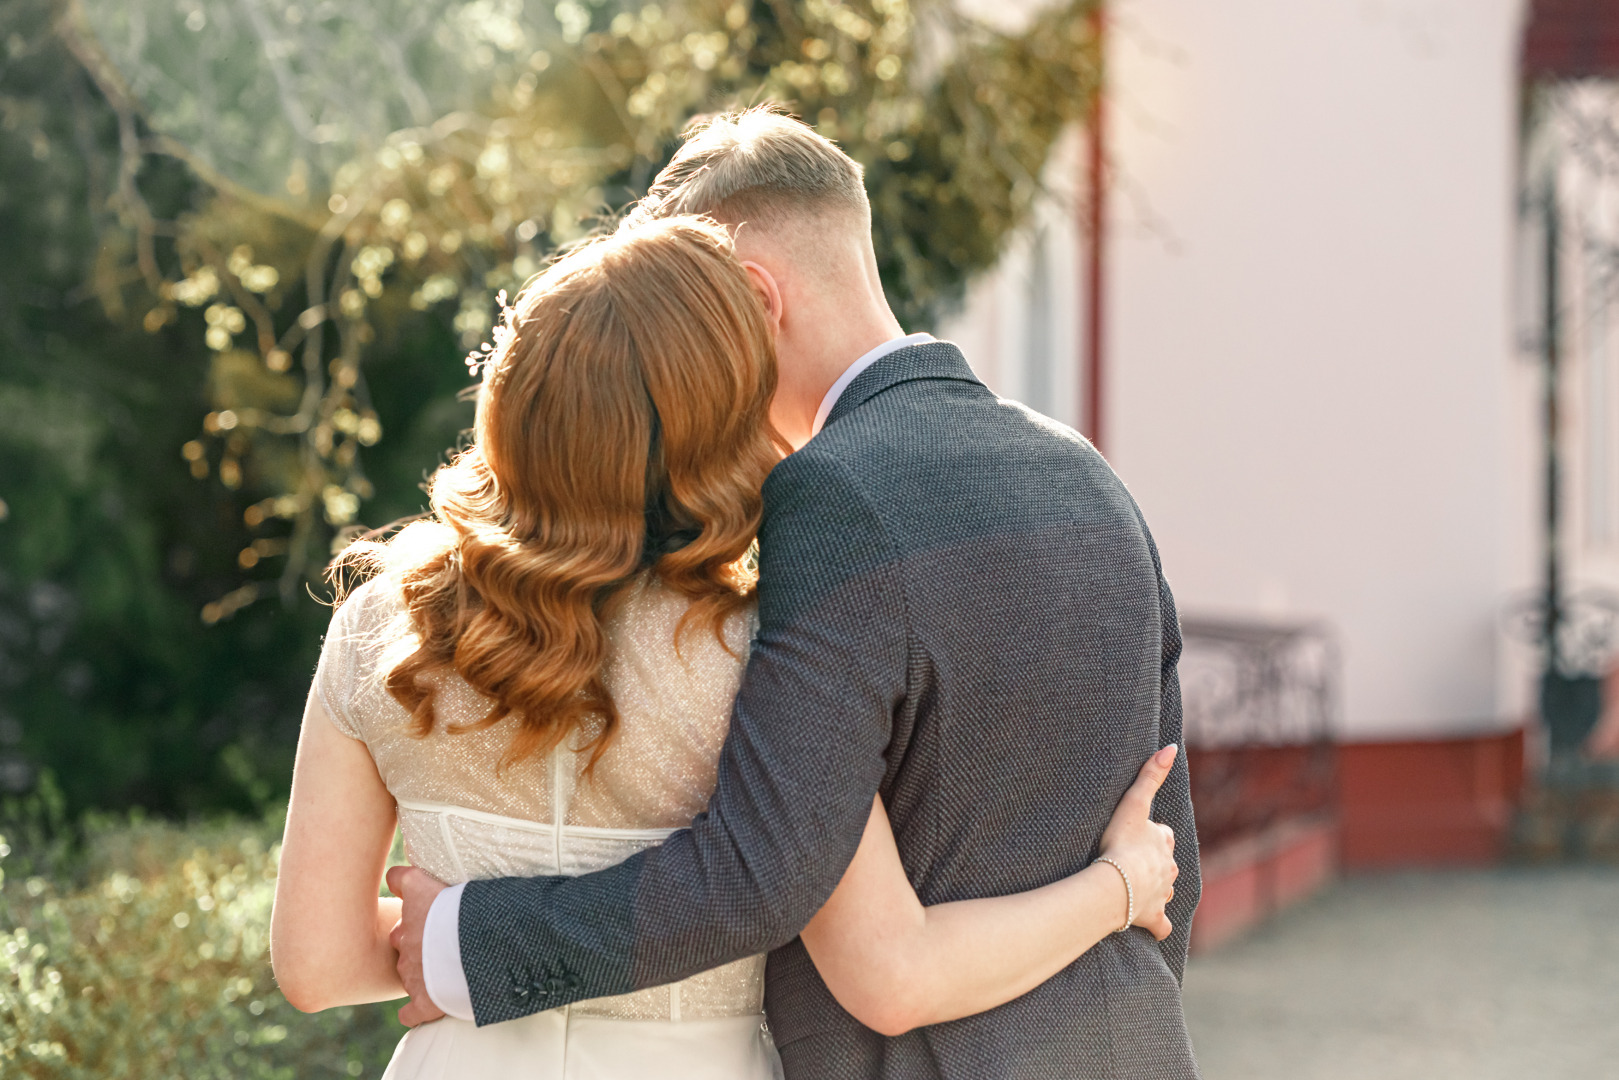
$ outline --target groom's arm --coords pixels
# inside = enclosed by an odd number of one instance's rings
[[[762,526],[760,627],[719,764],[717,788],[705,814],[661,845],[606,870],[576,878],[512,878],[468,883],[458,902],[460,955],[476,1020],[488,1024],[581,1000],[662,984],[784,944],[794,938],[833,891],[857,849],[884,769],[893,716],[907,694],[908,636],[897,565],[871,505],[838,460],[806,449],[779,464],[765,485],[765,520]]]

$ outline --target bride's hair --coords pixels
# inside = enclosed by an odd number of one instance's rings
[[[386,687],[412,714],[415,734],[431,732],[438,679],[451,670],[494,703],[473,730],[516,716],[515,733],[502,765],[549,750],[578,729],[595,762],[615,730],[618,716],[601,676],[607,645],[603,622],[627,587],[645,570],[692,601],[681,627],[706,619],[718,635],[727,618],[744,606],[755,579],[749,554],[761,514],[761,486],[783,447],[767,416],[776,381],[775,353],[764,310],[720,225],[688,216],[641,223],[586,243],[557,261],[520,293],[485,356],[472,444],[434,474],[428,488],[432,514],[383,542],[353,545],[338,561],[337,569],[375,569],[403,594],[416,649],[389,671]]]

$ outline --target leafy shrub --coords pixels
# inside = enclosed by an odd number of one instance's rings
[[[234,821],[182,826],[133,818],[89,820],[74,852],[42,845],[38,812],[10,829],[19,851],[0,838],[0,1075],[57,1080],[177,1077],[278,1079],[379,1076],[402,1032],[389,1005],[342,1008],[311,1016],[295,1011],[275,988],[269,964],[269,924],[279,850],[280,820]]]
[[[193,480],[184,451],[213,405],[215,352],[204,343],[205,309],[188,309],[156,335],[142,329],[139,310],[104,307],[85,283],[115,269],[103,232],[112,216],[106,185],[117,186],[118,122],[52,28],[70,0],[0,0],[0,234],[9,258],[0,261],[0,795],[27,791],[45,769],[54,772],[72,811],[140,807],[174,818],[217,812],[253,813],[287,794],[300,718],[329,611],[298,588],[288,602],[263,601],[208,626],[200,617],[207,604],[242,584],[243,558],[258,558],[244,513],[265,493]],[[366,469],[376,493],[366,512],[378,524],[421,509],[420,482],[471,419],[472,404],[454,400],[468,379],[449,312],[406,309],[372,344],[374,408],[389,437],[368,450]],[[131,181],[164,216],[189,207],[195,183],[179,165],[155,161]]]

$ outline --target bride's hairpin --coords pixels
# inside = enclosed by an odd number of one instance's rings
[[[499,354],[504,351],[515,335],[512,317],[516,309],[508,303],[506,290],[502,289],[496,295],[497,316],[491,335],[492,341],[482,343],[466,355],[465,363],[473,379],[481,377]]]

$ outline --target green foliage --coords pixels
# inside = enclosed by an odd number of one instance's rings
[[[1084,113],[1096,81],[1090,0],[1068,0],[1021,34],[994,33],[933,0],[709,0],[636,6],[605,0],[261,0],[5,0],[0,9],[0,337],[0,792],[39,789],[0,817],[0,1074],[33,1077],[312,1077],[378,1074],[401,1031],[385,1006],[297,1015],[273,988],[265,956],[277,820],[182,827],[141,819],[77,819],[82,808],[140,805],[170,816],[220,808],[261,812],[285,792],[300,711],[327,611],[306,596],[308,578],[364,519],[379,524],[420,510],[420,483],[471,420],[460,356],[488,331],[496,290],[516,288],[553,250],[642,193],[694,113],[769,99],[788,104],[866,165],[883,277],[903,321],[922,325],[995,255],[1027,211],[1057,131]]]
[[[1049,152],[1063,126],[1084,115],[1096,83],[1094,0],[1069,0],[1015,35],[969,20],[943,0],[692,0],[637,6],[617,1],[331,0],[316,7],[276,0],[243,8],[226,0],[85,0],[66,37],[129,129],[151,130],[124,147],[125,170],[142,168],[152,154],[174,156],[208,181],[208,197],[172,220],[172,259],[157,244],[164,231],[137,191],[121,191],[137,263],[151,292],[145,324],[161,329],[187,308],[206,308],[206,342],[217,352],[214,407],[204,421],[218,460],[199,441],[187,449],[196,472],[263,495],[249,522],[265,529],[258,548],[278,558],[283,596],[345,539],[376,489],[360,458],[385,432],[373,400],[372,342],[415,312],[455,302],[454,326],[469,350],[489,331],[496,290],[517,288],[554,250],[640,194],[694,113],[764,100],[786,103],[866,165],[874,205],[880,270],[903,322],[922,323],[959,295],[967,274],[988,265],[1031,206]],[[261,573],[207,610],[219,619],[266,593]]]
[[[246,393],[205,342],[205,312],[188,308],[154,334],[140,326],[143,307],[108,305],[122,294],[87,285],[123,271],[131,251],[117,221],[119,119],[50,28],[55,6],[45,0],[0,3],[0,229],[9,257],[0,263],[0,793],[26,787],[40,768],[55,772],[69,807],[143,805],[168,814],[216,807],[247,810],[285,791],[299,718],[327,612],[298,589],[289,604],[262,603],[209,627],[198,612],[242,585],[244,551],[257,539],[242,515],[256,499],[217,481],[194,480],[182,453],[211,410],[211,396]],[[371,507],[382,520],[418,509],[420,482],[471,415],[453,396],[465,379],[448,317],[408,311],[373,342],[369,362],[383,380],[374,408],[393,436],[367,460],[376,488]],[[177,214],[200,196],[195,180],[174,161],[153,158],[137,177],[144,198],[157,214]]]
[[[989,264],[1028,209],[1056,133],[1086,110],[1096,79],[1091,0],[1061,2],[1024,33],[1001,33],[962,17],[942,0],[697,0],[646,5],[594,0],[8,0],[0,6],[0,230],[11,256],[0,267],[0,792],[26,788],[41,768],[56,773],[68,808],[144,805],[164,813],[256,808],[284,793],[301,708],[326,612],[306,592],[332,550],[356,532],[421,510],[420,483],[471,420],[461,356],[487,334],[498,289],[514,289],[557,248],[642,193],[695,113],[769,99],[786,103],[866,165],[882,272],[901,319],[917,327],[957,296],[968,273]]]
[[[273,986],[267,950],[280,824],[274,815],[257,822],[229,822],[183,827],[137,819],[91,821],[79,856],[33,852],[33,866],[16,866],[30,854],[15,832],[0,840],[0,1074],[42,1080],[142,1080],[155,1076],[279,1080],[380,1075],[402,1031],[387,1005],[336,1009],[317,1015],[298,1014]]]

